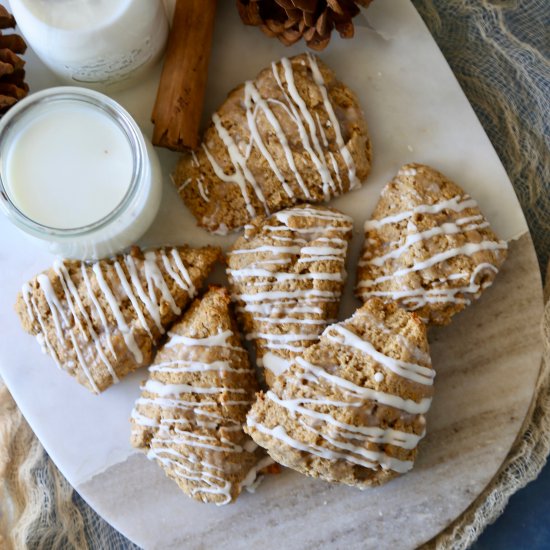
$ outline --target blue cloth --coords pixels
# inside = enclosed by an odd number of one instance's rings
[[[548,550],[550,546],[550,507],[547,502],[550,494],[550,465],[546,465],[537,480],[512,496],[506,509],[494,524],[488,526],[476,543],[472,546],[470,550]]]

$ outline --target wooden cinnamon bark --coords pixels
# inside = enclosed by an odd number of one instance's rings
[[[153,144],[159,146],[179,151],[196,148],[199,144],[199,128],[207,79],[208,63],[210,55],[216,4],[216,0],[177,0],[172,26],[168,40],[167,50],[152,117],[154,123]]]

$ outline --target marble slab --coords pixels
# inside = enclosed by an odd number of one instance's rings
[[[246,495],[230,508],[209,507],[189,500],[156,467],[130,448],[128,417],[145,371],[137,372],[99,396],[94,396],[60,371],[21,330],[12,308],[17,292],[23,282],[51,264],[52,258],[31,246],[4,218],[0,219],[0,372],[33,429],[65,476],[101,515],[137,543],[147,548],[252,547],[318,548],[321,542],[334,547],[376,547],[411,548],[433,537],[475,499],[499,468],[521,426],[530,403],[540,363],[541,345],[537,327],[542,309],[541,282],[531,240],[511,184],[495,152],[434,41],[408,0],[377,0],[367,12],[369,26],[359,27],[354,41],[335,40],[321,56],[358,94],[371,129],[374,151],[373,171],[364,188],[331,203],[354,217],[356,230],[350,252],[350,283],[340,311],[343,319],[358,305],[352,295],[354,268],[361,244],[361,225],[371,212],[381,188],[405,161],[419,161],[434,165],[466,188],[477,200],[502,239],[521,239],[512,244],[510,256],[495,284],[476,305],[460,315],[450,327],[430,332],[437,377],[435,400],[428,419],[429,434],[422,444],[420,458],[414,472],[384,487],[362,492],[311,480],[288,471],[266,480],[255,495]],[[301,45],[285,50],[278,42],[266,39],[257,29],[241,26],[231,1],[219,2],[204,121],[235,84],[253,76],[273,59],[303,51]],[[170,151],[159,151],[166,181],[160,214],[141,244],[214,243],[227,247],[235,237],[214,237],[198,229],[167,178],[178,157]],[[151,131],[149,120],[159,69],[132,91],[112,95],[131,112],[148,135]],[[27,57],[29,80],[32,90],[59,84],[30,51]]]
[[[134,455],[77,488],[115,525],[146,549],[213,548],[247,549],[252,548],[318,549],[322,547],[354,549],[377,548],[412,549],[431,539],[468,507],[496,473],[516,437],[530,406],[541,358],[541,344],[538,328],[532,322],[543,314],[536,256],[529,235],[511,244],[510,256],[495,285],[487,291],[477,304],[459,315],[450,327],[430,330],[430,343],[434,367],[437,373],[434,400],[427,417],[428,436],[420,443],[418,460],[412,472],[382,487],[362,491],[307,478],[289,470],[278,476],[268,476],[254,495],[245,494],[233,505],[221,508],[209,507],[190,500],[156,466],[141,455]]]

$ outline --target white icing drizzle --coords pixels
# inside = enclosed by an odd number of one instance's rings
[[[361,308],[355,312],[354,317],[359,316],[364,317],[369,324],[385,334],[387,334],[398,341],[400,346],[404,347],[416,360],[431,365],[431,358],[429,354],[418,347],[402,334],[391,330],[378,320],[370,313]]]
[[[414,168],[407,168],[403,169],[399,169],[397,176],[413,177],[417,175],[417,170]]]
[[[142,303],[145,305],[146,309],[153,320],[157,328],[162,335],[165,332],[161,322],[160,311],[156,302],[156,297],[148,295],[142,286],[134,259],[129,256],[125,258],[125,263],[131,278],[131,286],[126,283],[125,290],[128,296],[132,299],[132,287],[135,288]],[[117,272],[121,281],[125,280],[125,274],[116,261]],[[150,334],[148,325],[143,316],[138,314],[140,320],[149,334]],[[137,312],[140,308],[136,299],[134,307]],[[163,259],[166,257],[163,254]],[[126,286],[129,287],[128,291]]]
[[[482,290],[490,285],[492,281],[476,281],[482,271],[498,272],[497,266],[487,262],[477,265],[471,275],[464,272],[448,273],[448,260],[460,256],[472,256],[483,251],[493,251],[498,255],[500,250],[504,250],[508,247],[505,241],[482,240],[478,242],[470,242],[435,253],[423,260],[413,260],[412,265],[408,262],[397,263],[402,256],[408,253],[418,243],[423,243],[437,237],[463,234],[470,231],[479,231],[490,225],[481,214],[458,216],[464,209],[477,208],[477,203],[468,195],[458,196],[432,204],[420,204],[409,210],[393,214],[378,220],[370,220],[365,223],[366,238],[364,255],[359,263],[360,267],[374,266],[366,273],[376,272],[376,268],[383,268],[383,274],[369,280],[364,272],[357,284],[357,291],[364,299],[371,295],[400,301],[403,306],[410,310],[417,310],[429,304],[450,303],[467,305],[481,294]],[[406,236],[402,239],[386,243],[380,256],[373,256],[371,247],[376,241],[371,234],[388,224],[399,224],[407,219]],[[428,273],[429,288],[425,288],[419,284],[417,288],[411,287],[402,277],[428,269],[442,264],[445,276],[435,281]],[[419,232],[412,218],[417,214],[435,215],[446,210],[455,214],[454,219]],[[398,176],[416,176],[416,170],[400,170]],[[466,279],[466,284],[453,285],[443,288],[443,284]],[[422,245],[422,250],[430,250],[430,244]]]
[[[157,363],[149,368],[150,372],[183,372],[187,373],[194,372],[205,372],[209,371],[243,373],[248,372],[248,369],[236,369],[231,367],[229,361],[216,361],[209,363],[194,361],[175,360],[175,361]]]
[[[235,383],[226,385],[226,373],[242,376],[251,375],[251,369],[232,367],[236,351],[246,356],[245,349],[230,344],[234,334],[230,329],[220,329],[209,336],[199,337],[170,333],[170,339],[165,347],[177,350],[170,360],[161,358],[149,368],[150,378],[142,387],[142,396],[138,399],[132,412],[132,421],[134,426],[153,431],[147,458],[158,460],[170,472],[170,476],[194,482],[193,486],[187,486],[193,496],[221,495],[218,505],[229,503],[235,493],[248,486],[253,485],[259,471],[272,461],[265,458],[252,465],[248,472],[243,472],[243,478],[236,492],[224,469],[223,453],[253,453],[258,447],[247,437],[240,445],[227,438],[224,434],[242,432],[242,424],[220,412],[219,406],[250,406],[249,392]],[[190,373],[213,373],[217,373],[217,382],[212,382],[211,376],[202,380],[209,385],[191,383]],[[170,372],[171,384],[157,378]],[[194,450],[206,451],[206,457],[200,458]]]
[[[178,188],[178,192],[182,192],[192,181],[192,178],[186,178]]]
[[[338,366],[314,364],[299,356],[295,358],[284,385],[278,384],[264,395],[277,408],[282,408],[287,412],[277,427],[273,425],[268,414],[265,421],[260,421],[253,406],[247,417],[247,426],[255,439],[261,442],[263,438],[256,439],[255,431],[276,440],[294,449],[332,461],[342,460],[374,470],[381,468],[403,473],[412,468],[412,461],[397,459],[391,456],[383,446],[388,445],[408,450],[414,449],[425,433],[414,433],[414,423],[423,425],[425,421],[423,415],[429,408],[432,399],[426,396],[417,401],[405,398],[380,387],[386,376],[377,370],[372,376],[376,388],[360,386],[336,374],[339,370]],[[430,386],[435,372],[426,366],[395,359],[377,351],[371,343],[352,332],[348,325],[342,323],[325,328],[320,346],[335,342],[367,355],[379,366],[404,379],[405,386],[410,381]],[[370,412],[375,404],[385,405],[399,411],[405,431],[379,425],[377,416]],[[294,433],[286,431],[284,418],[289,418],[306,431],[314,434],[314,440],[304,440],[299,429]],[[327,399],[327,384],[335,393],[335,398]],[[402,391],[403,384],[395,384],[396,391]],[[286,366],[275,363],[275,367],[281,367],[284,373]],[[363,418],[358,425],[354,419]],[[358,311],[351,320],[362,314]],[[404,338],[404,334],[394,333]]]
[[[181,345],[188,347],[201,346],[210,347],[208,346],[224,347],[233,351],[244,352],[242,348],[230,345],[228,341],[233,335],[232,331],[228,329],[211,336],[203,338],[194,338],[174,333],[169,333],[170,339],[165,345],[165,347],[169,348]]]
[[[167,302],[175,315],[179,315],[181,313],[181,309],[177,305],[173,296],[166,282],[157,262],[157,255],[154,251],[149,251],[144,254],[145,259],[144,264],[144,270],[151,302],[156,304],[157,309],[160,308],[156,296],[155,289],[159,290],[163,300]],[[187,291],[188,289],[185,285],[183,288]]]
[[[130,326],[119,306],[123,294],[127,296],[139,324],[151,339],[155,339],[144,312],[148,313],[160,333],[165,332],[161,321],[160,306],[156,291],[175,313],[180,311],[158,264],[159,257],[166,271],[176,284],[192,296],[196,292],[176,248],[171,251],[173,264],[168,258],[165,251],[144,253],[143,274],[147,283],[144,289],[134,257],[127,255],[122,258],[128,272],[123,269],[122,260],[116,258],[111,265],[104,262],[95,262],[91,266],[82,262],[73,277],[63,261],[54,261],[53,270],[61,292],[59,296],[46,273],[36,277],[37,287],[33,288],[28,284],[23,286],[22,293],[33,328],[41,345],[53,358],[60,368],[74,372],[75,358],[93,391],[100,392],[95,377],[101,368],[106,370],[114,383],[118,382],[116,367],[118,358],[113,345],[113,334],[121,334],[128,349],[138,364],[143,362],[143,355],[135,338],[135,325]],[[114,319],[114,324],[110,324],[94,288],[98,289]],[[43,294],[49,310],[44,315],[40,313],[36,300],[39,294]],[[51,317],[54,331],[46,329],[46,315]],[[56,344],[65,351],[62,355],[56,351]],[[116,281],[120,282],[120,287],[112,286]],[[86,306],[83,296],[88,297]]]
[[[248,181],[255,194],[264,207],[265,214],[269,214],[269,211],[266,199],[260,186],[254,177],[247,165],[246,160],[241,154],[238,148],[230,134],[224,127],[218,114],[214,112],[213,119],[218,134],[226,147],[235,170],[236,175],[240,170],[243,180],[244,187]],[[246,207],[251,207],[249,200]],[[252,211],[249,208],[249,213]]]
[[[83,262],[81,265],[81,271],[82,279],[85,284],[87,294],[91,299],[91,301],[94,306],[94,310],[99,318],[100,322],[105,334],[108,347],[113,357],[117,357],[112,342],[111,331],[103,310],[93,290],[86,266]]]
[[[404,473],[410,470],[413,465],[412,461],[403,461],[389,456],[382,452],[374,452],[355,445],[348,445],[339,441],[338,447],[342,448],[347,452],[336,451],[311,443],[305,444],[289,436],[281,425],[271,429],[257,422],[250,414],[247,418],[247,426],[280,441],[285,444],[301,451],[334,461],[340,459],[371,469],[377,469],[378,464],[385,469],[390,469],[400,473]],[[326,435],[327,442],[332,439],[331,443],[336,443],[336,441]]]
[[[306,200],[313,198],[295,162],[294,155],[281,121],[270,105],[277,105],[283,113],[296,127],[305,150],[319,174],[325,200],[345,191],[335,155],[329,150],[331,145],[317,111],[310,111],[296,86],[293,65],[289,59],[283,57],[279,63],[272,63],[272,73],[283,99],[263,98],[253,81],[244,82],[243,101],[249,134],[248,144],[240,141],[226,129],[217,113],[212,118],[216,133],[224,145],[233,169],[232,175],[226,173],[206,143],[201,144],[207,159],[218,178],[223,182],[237,185],[244,200],[248,214],[253,218],[256,214],[250,194],[250,189],[262,205],[266,214],[270,213],[269,206],[261,185],[255,178],[248,165],[252,149],[256,149],[265,160],[287,196],[292,199],[296,198],[296,191]],[[354,189],[360,186],[352,156],[343,139],[342,132],[318,64],[314,57],[308,54],[307,58],[314,82],[318,88],[323,101],[323,107],[328,118],[327,126],[333,129],[336,146],[348,169],[349,188]],[[286,163],[296,187],[295,191],[274,158],[259,129],[257,119],[259,113],[263,114],[282,149]],[[197,176],[195,180],[200,195],[205,202],[211,202],[205,188],[204,176]],[[200,166],[197,157],[193,152],[192,166]],[[180,192],[188,183],[187,179],[180,187]],[[281,78],[280,69],[284,77],[284,84]],[[330,160],[330,167],[327,163],[327,155]],[[331,167],[336,179],[336,183],[331,172]]]
[[[69,327],[69,323],[62,305],[56,293],[48,276],[44,274],[37,275],[37,281],[48,304],[48,306],[51,312],[57,337],[60,342],[65,343],[64,335],[62,327]]]
[[[411,267],[399,269],[390,275],[381,276],[373,280],[362,280],[359,286],[370,286],[415,272],[426,269],[451,258],[461,255],[472,255],[478,252],[486,250],[492,250],[507,249],[507,244],[503,241],[499,242],[491,241],[482,241],[478,243],[467,243],[462,246],[447,250],[434,255],[426,260],[416,263]]]
[[[354,349],[364,353],[371,357],[377,362],[385,368],[402,377],[424,385],[432,385],[435,374],[433,369],[416,364],[396,359],[377,351],[371,343],[363,339],[341,324],[337,324],[327,328],[323,334],[328,340]]]
[[[350,185],[350,189],[356,189],[362,185],[356,175],[355,165],[352,157],[343,139],[340,126],[331,103],[328,97],[328,93],[321,73],[316,60],[311,54],[307,54],[310,67],[315,81],[319,87],[322,95],[325,108],[329,116],[330,121],[335,133],[337,143],[341,155],[348,168],[348,177]]]
[[[266,456],[259,461],[255,466],[250,469],[246,477],[242,480],[240,484],[241,490],[244,489],[253,494],[261,482],[264,476],[259,475],[260,471],[265,468],[275,463],[273,459],[269,456]]]
[[[211,394],[216,394],[225,391],[236,393],[246,393],[242,388],[231,389],[223,387],[203,387],[193,386],[186,384],[166,384],[156,380],[149,379],[142,388],[143,391],[156,394],[162,397],[172,396],[176,396],[182,393]]]
[[[344,265],[347,249],[347,241],[345,236],[349,236],[352,226],[350,218],[339,213],[324,209],[306,207],[293,208],[275,213],[261,229],[275,244],[259,244],[250,248],[235,249],[231,253],[227,273],[234,292],[233,297],[238,303],[237,312],[252,315],[255,330],[247,335],[247,339],[262,340],[259,361],[265,353],[273,352],[284,361],[301,352],[318,338],[324,327],[331,321],[325,312],[329,306],[339,300],[345,276]],[[313,264],[306,273],[295,273],[288,267],[292,262],[290,256],[294,256],[294,262],[332,262],[326,271],[318,271]],[[248,263],[239,262],[239,268],[233,268],[232,257],[249,257]],[[263,365],[268,369],[281,363],[272,358]],[[298,223],[300,218],[309,220],[304,232]],[[299,281],[301,288],[289,290],[289,284]],[[283,323],[287,324],[286,333],[280,334]],[[262,260],[255,260],[254,256],[262,253]],[[337,222],[343,223],[343,227],[335,227]],[[289,236],[285,236],[282,231],[288,232]],[[332,285],[326,290],[328,282]]]
[[[305,400],[300,398],[296,399],[281,399],[272,391],[268,391],[265,396],[275,403],[289,411],[293,417],[298,413],[304,416],[327,423],[344,432],[344,437],[359,439],[360,435],[364,436],[365,442],[376,443],[389,444],[407,449],[414,449],[424,434],[419,435],[412,433],[395,430],[390,428],[385,429],[375,426],[357,426],[339,421],[331,414],[319,412],[311,408],[303,406]],[[325,405],[326,401],[319,397],[319,399],[308,399],[306,404],[320,406]],[[356,404],[351,405],[345,402],[340,402],[338,407],[352,407],[357,408]]]
[[[431,398],[423,398],[418,402],[408,399],[404,399],[400,396],[359,386],[349,381],[335,375],[328,373],[325,369],[308,362],[300,356],[295,359],[298,364],[306,373],[310,375],[310,380],[317,381],[322,378],[327,380],[332,385],[339,388],[353,400],[369,400],[401,410],[409,414],[423,414],[427,412],[431,403]]]
[[[248,268],[250,269],[228,270],[228,274],[230,274],[234,280],[239,279],[253,277],[272,277],[277,279],[277,281],[311,281],[315,280],[326,281],[341,281],[341,273],[308,273],[304,274],[284,273],[276,273],[274,276],[272,271],[259,268]],[[306,253],[322,255],[322,253],[310,252],[309,249],[302,249],[301,253]],[[262,284],[264,283],[256,283],[255,285]]]
[[[233,183],[238,185],[244,200],[248,214],[252,217],[256,217],[256,211],[251,201],[247,186],[246,180],[241,170],[235,169],[234,174],[230,175],[226,174],[211,153],[205,143],[201,145],[217,177],[225,183]],[[221,127],[221,122],[216,114],[217,120],[215,118],[216,128]],[[237,149],[235,145],[233,142],[234,149]]]
[[[76,336],[63,307],[56,293],[48,276],[43,274],[36,277],[51,312],[58,340],[66,349],[64,331],[67,331],[67,335],[72,344],[82,369],[93,391],[98,394],[99,390],[91,374],[90,370],[78,344]],[[69,306],[69,310],[72,314],[75,324],[79,326],[82,335],[87,340],[86,334],[77,316],[72,302],[69,295],[66,283],[60,275],[59,270],[55,270],[61,283]]]
[[[274,218],[289,228],[289,220],[294,217],[308,216],[325,221],[336,221],[353,223],[351,217],[336,211],[326,209],[312,208],[305,204],[304,206],[286,209],[275,213]],[[335,230],[346,231],[347,227],[335,227],[328,225],[326,226],[322,226],[324,230]],[[311,228],[298,229],[300,233],[315,231],[315,227]]]
[[[171,255],[174,261],[176,266],[180,272],[182,278],[174,277],[174,279],[179,286],[183,289],[187,290],[191,299],[196,296],[197,291],[192,281],[188,271],[183,262],[177,248],[172,248]],[[165,258],[165,254],[163,258]]]
[[[197,469],[196,464],[183,454],[170,447],[162,446],[166,443],[163,439],[156,438],[154,442],[156,446],[149,449],[147,456],[150,460],[155,459],[162,464],[165,468],[170,469],[173,475],[199,484],[199,486],[191,489],[192,496],[203,493],[222,495],[225,499],[220,503],[215,504],[222,505],[231,502],[231,483],[227,480],[211,472],[220,469],[213,466],[202,463],[201,470]]]
[[[462,197],[458,196],[430,205],[425,204],[419,205],[410,210],[397,213],[383,218],[379,220],[366,220],[364,227],[365,231],[374,229],[378,229],[384,225],[391,223],[398,223],[406,219],[410,218],[416,214],[435,214],[445,210],[450,210],[456,212],[460,212],[468,208],[473,208],[477,207],[477,203],[466,194]]]
[[[40,344],[42,349],[50,354],[60,369],[62,368],[60,358],[48,336],[48,331],[47,331],[35,300],[32,289],[28,283],[25,283],[22,288],[22,293],[31,322],[38,322],[40,329],[36,337]],[[65,341],[58,341],[61,347],[65,347]]]
[[[328,142],[327,137],[320,119],[318,112],[315,112],[315,115],[319,132],[320,135],[323,143],[324,148],[328,147],[329,143]]]
[[[339,187],[340,193],[344,192],[343,182],[340,173],[339,167],[336,159],[333,153],[330,150],[329,155],[329,159],[330,157],[332,165],[336,176]]]
[[[323,319],[302,319],[294,317],[256,317],[257,322],[262,322],[270,324],[285,323],[295,323],[317,325],[324,325],[334,322],[334,319],[325,320]],[[295,309],[292,313],[296,313]]]
[[[244,91],[245,97],[244,101],[251,137],[250,145],[255,144],[266,159],[270,167],[280,182],[286,194],[290,197],[294,197],[294,193],[287,183],[284,176],[281,172],[272,156],[263,141],[256,125],[255,117],[252,113],[252,106],[254,104],[261,108],[267,119],[273,128],[285,154],[285,157],[289,167],[295,176],[299,186],[306,197],[310,197],[309,191],[298,170],[295,164],[291,148],[277,118],[269,107],[268,103],[263,99],[252,81],[246,81]]]
[[[118,306],[118,302],[106,281],[99,263],[94,263],[92,266],[92,270],[96,277],[96,280],[115,318],[118,329],[122,335],[127,347],[133,355],[137,363],[141,363],[143,360],[143,355],[135,339],[134,332],[130,330],[123,315]]]
[[[77,289],[68,272],[64,265],[61,261],[57,260],[54,264],[54,269],[62,284],[74,321],[81,328],[81,334],[85,335],[87,343],[89,341],[88,337],[80,321],[80,319],[72,303],[73,299],[77,305],[80,316],[84,319],[88,333],[92,340],[99,357],[106,367],[115,383],[119,381],[115,371],[103,348],[102,342],[94,328],[92,320],[88,314],[83,304]],[[95,391],[97,389],[96,384],[87,368],[83,365],[84,371]],[[73,331],[73,336],[76,341],[76,336]]]
[[[292,65],[288,58],[282,58],[280,62],[282,67],[286,82],[287,88],[287,93],[281,82],[276,64],[272,64],[273,73],[282,92],[290,108],[294,115],[293,119],[297,124],[301,139],[305,148],[317,169],[320,175],[323,186],[324,193],[326,198],[330,196],[328,189],[330,187],[335,191],[335,185],[325,159],[317,134],[315,122],[305,102],[299,93],[296,87]],[[303,123],[301,119],[305,120],[309,130],[309,135]],[[330,109],[333,109],[329,102]],[[312,149],[311,142],[314,144]]]
[[[488,226],[487,222],[479,224],[474,224],[463,227],[460,219],[455,223],[444,223],[439,226],[421,232],[417,232],[407,235],[403,244],[399,246],[399,242],[393,241],[388,244],[389,252],[385,254],[360,262],[359,265],[374,265],[380,267],[389,259],[397,259],[410,248],[413,244],[424,241],[439,235],[450,235],[463,233],[465,231],[475,229],[481,229]],[[461,219],[466,220],[467,218]]]
[[[431,303],[443,303],[447,302],[460,303],[467,305],[471,303],[472,299],[478,298],[482,290],[490,286],[493,281],[487,281],[481,284],[476,282],[476,278],[482,271],[487,270],[497,273],[498,269],[494,265],[487,263],[481,263],[475,268],[470,277],[467,285],[450,288],[436,288],[426,289],[422,288],[414,289],[381,291],[375,290],[369,290],[367,294],[370,296],[389,297],[393,299],[403,300],[408,309],[415,310]],[[471,296],[472,298],[461,297],[458,295]]]
[[[133,287],[129,284],[127,280],[123,270],[118,261],[115,261],[114,264],[115,270],[118,276],[122,286],[126,294],[129,298],[133,307],[137,314],[138,319],[144,330],[148,333],[151,338],[153,337],[146,320],[139,306],[139,303],[133,291]],[[134,288],[139,291],[141,288],[141,294],[145,295],[141,287],[140,283],[139,286]],[[148,301],[147,297],[144,298]],[[159,323],[160,325],[160,318]]]
[[[262,367],[269,370],[274,376],[279,376],[290,368],[292,362],[276,354],[271,351],[267,351],[259,360],[257,358],[257,364]]]

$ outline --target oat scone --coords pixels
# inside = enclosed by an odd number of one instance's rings
[[[365,245],[358,269],[356,293],[363,300],[376,296],[395,301],[402,307],[415,312],[426,322],[438,325],[447,325],[453,316],[479,297],[484,289],[491,285],[507,254],[507,242],[498,239],[475,201],[458,186],[433,168],[419,164],[408,164],[403,166],[393,180],[384,188],[371,220],[365,222]]]
[[[215,262],[221,258],[221,250],[212,246],[198,249],[182,246],[142,251],[136,246],[127,254],[91,263],[58,259],[51,269],[38,275],[23,287],[17,298],[15,307],[24,329],[36,337],[44,352],[48,353],[61,368],[94,393],[99,393],[136,368],[150,364],[155,346],[165,331],[178,317],[202,285]]]
[[[142,395],[137,401],[131,417],[132,428],[131,441],[134,446],[148,452],[149,459],[155,459],[169,477],[175,481],[184,492],[195,499],[220,505],[228,503],[237,498],[243,488],[253,483],[258,472],[273,461],[243,431],[246,414],[254,398],[257,382],[230,311],[230,296],[224,288],[212,287],[205,295],[193,303],[180,322],[173,326],[167,342],[156,355],[154,363],[149,369],[149,377],[142,387]]]
[[[307,475],[362,488],[383,483],[411,469],[417,452],[417,444],[425,433],[425,415],[431,403],[434,372],[431,366],[425,324],[413,313],[407,312],[396,305],[374,298],[367,301],[350,319],[326,328],[319,342],[307,349],[301,357],[297,357],[285,376],[278,377],[268,392],[259,394],[256,402],[248,413],[245,431],[278,462]]]
[[[346,274],[345,265],[348,243],[351,238],[353,226],[351,218],[335,210],[320,206],[301,205],[278,212],[267,218],[257,218],[246,226],[244,235],[237,240],[228,256],[228,275],[239,318],[248,339],[255,341],[257,364],[264,368],[266,381],[268,385],[290,365],[291,360],[315,342],[325,327],[336,319]]]
[[[301,202],[319,203],[359,187],[370,171],[371,159],[371,146],[366,123],[355,94],[335,77],[333,71],[317,58],[309,54],[302,54],[289,59],[284,58],[260,72],[254,81],[248,81],[231,92],[212,119],[199,149],[182,157],[174,173],[174,181],[182,198],[201,226],[212,232],[222,234],[241,227],[257,216],[266,215]]]

